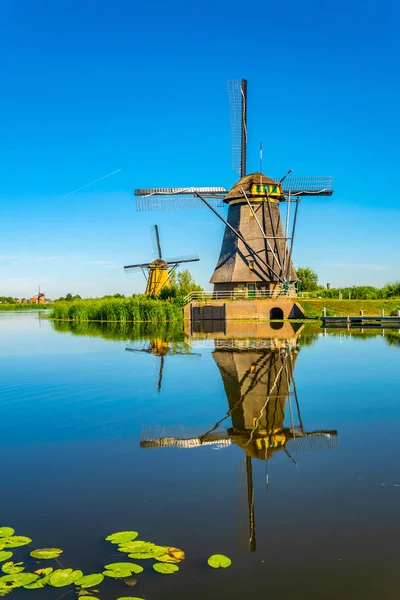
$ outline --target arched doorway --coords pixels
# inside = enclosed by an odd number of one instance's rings
[[[282,309],[278,307],[273,307],[270,311],[270,320],[283,320],[284,318],[284,314]]]

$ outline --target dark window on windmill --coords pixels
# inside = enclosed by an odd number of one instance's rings
[[[254,267],[254,260],[250,259],[249,261],[248,259],[248,265],[249,269],[252,269],[253,271]]]

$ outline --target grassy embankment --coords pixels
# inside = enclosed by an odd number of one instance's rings
[[[132,322],[145,322],[156,323],[178,321],[182,320],[183,316],[181,306],[172,302],[151,299],[144,296],[138,296],[129,298],[116,298],[100,299],[78,300],[66,302],[56,302],[50,315],[51,318],[68,321],[75,321],[82,322],[86,321],[119,322],[123,323]]]
[[[38,310],[45,310],[52,309],[54,305],[48,304],[32,304],[18,303],[12,304],[4,303],[0,303],[0,311],[15,311]]]
[[[380,316],[383,309],[387,317],[394,311],[400,309],[400,299],[383,300],[343,300],[323,298],[324,299],[298,299],[297,301],[304,311],[307,318],[316,318],[321,317],[323,306],[327,309],[327,316],[358,316],[363,309],[365,316]]]
[[[86,322],[90,321],[127,323],[134,322],[162,323],[169,322],[180,322],[183,318],[182,307],[174,302],[150,299],[145,296],[138,296],[130,298],[116,298],[85,300],[79,300],[67,302],[56,302],[52,307],[51,318],[65,321]],[[400,308],[400,299],[384,300],[340,300],[323,298],[325,299],[299,299],[298,302],[303,309],[307,318],[321,318],[322,308],[326,307],[328,316],[358,316],[361,309],[365,316],[379,316],[383,308],[387,316]]]

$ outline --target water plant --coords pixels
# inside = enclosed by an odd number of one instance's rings
[[[80,600],[99,600],[95,595],[100,591],[94,588],[100,585],[105,577],[124,581],[126,585],[131,586],[136,584],[137,580],[132,578],[132,574],[138,575],[144,571],[144,566],[133,562],[124,561],[105,564],[101,573],[84,574],[82,570],[64,567],[58,559],[63,552],[60,548],[43,548],[30,550],[29,557],[38,561],[47,560],[55,560],[58,568],[46,567],[37,569],[32,572],[25,572],[26,566],[23,562],[15,562],[10,560],[14,553],[2,548],[16,548],[28,545],[33,541],[28,537],[16,535],[12,527],[0,527],[0,553],[1,571],[5,574],[0,577],[0,597],[7,595],[17,588],[28,590],[40,589],[46,586],[57,588],[71,588],[66,594],[74,591]],[[148,561],[153,560],[152,567],[155,572],[164,575],[173,574],[180,570],[178,564],[185,559],[185,551],[173,546],[166,546],[143,540],[136,539],[140,534],[136,531],[123,531],[110,534],[105,539],[116,547],[118,551],[127,554],[129,558]],[[231,560],[223,555],[213,555],[208,560],[208,564],[214,568],[226,568],[231,564]],[[125,596],[117,600],[144,600],[137,597]]]
[[[215,554],[211,556],[210,556],[207,562],[212,568],[226,568],[230,566],[231,564],[231,558],[230,560],[227,556],[220,554]]]

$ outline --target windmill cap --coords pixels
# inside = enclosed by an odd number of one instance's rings
[[[245,176],[235,183],[226,196],[223,201],[228,202],[235,199],[243,198],[243,195],[241,191],[243,189],[246,194],[250,194],[253,185],[280,185],[279,182],[268,177],[259,172],[257,172]]]
[[[149,263],[149,266],[155,268],[168,268],[168,264],[165,260],[161,259],[158,258]]]

